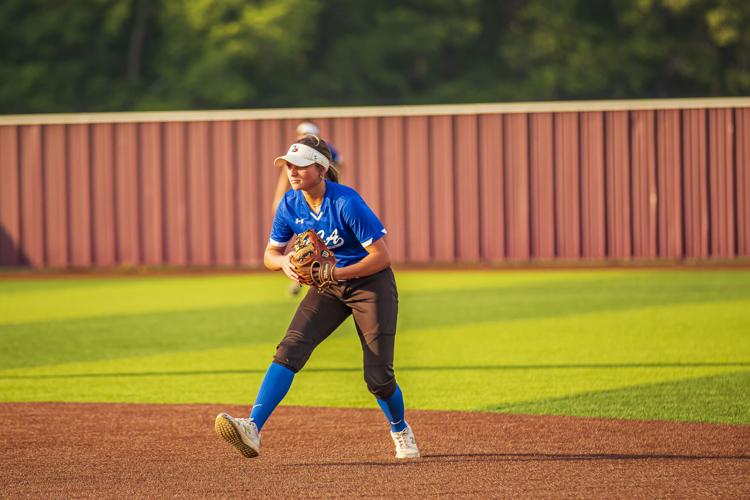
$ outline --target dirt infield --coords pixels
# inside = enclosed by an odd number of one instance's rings
[[[171,405],[16,403],[0,405],[0,497],[33,497],[409,497],[748,497],[750,493],[750,426],[610,420],[583,418],[427,411],[408,411],[424,458],[405,462],[396,461],[382,414],[377,410],[281,407],[264,428],[261,458],[247,460],[213,434],[213,419],[220,410],[241,416],[246,408],[209,405]]]

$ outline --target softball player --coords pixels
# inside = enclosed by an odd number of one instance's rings
[[[275,212],[279,204],[286,193],[290,188],[290,182],[287,175],[285,163],[279,162],[278,166],[280,171],[272,203],[272,208]],[[299,123],[296,129],[297,137],[297,141],[307,135],[320,136],[320,130],[318,126],[311,121],[307,120]],[[341,158],[336,149],[330,143],[326,143],[331,154],[332,166],[338,174],[342,165]],[[289,285],[289,291],[290,295],[295,296],[300,292],[302,285],[296,281],[292,281]],[[339,179],[333,179],[336,183]]]
[[[281,270],[292,280],[299,281],[290,261],[291,254],[284,254],[285,247],[295,234],[311,228],[318,233],[338,259],[334,273],[336,283],[321,293],[311,288],[301,302],[262,382],[249,418],[235,418],[225,413],[217,415],[215,424],[216,432],[248,458],[259,455],[261,429],[273,411],[289,390],[294,377],[303,367],[316,347],[332,333],[349,315],[353,315],[363,351],[364,377],[367,385],[389,422],[397,458],[418,458],[419,452],[412,429],[405,420],[403,395],[394,375],[393,364],[398,305],[398,294],[387,247],[383,239],[386,231],[381,222],[355,190],[339,184],[330,152],[325,142],[316,136],[308,135],[291,145],[286,155],[277,158],[273,164],[285,167],[292,189],[285,194],[277,209],[263,261],[269,270]]]

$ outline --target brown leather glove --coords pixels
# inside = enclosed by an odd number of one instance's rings
[[[300,282],[315,287],[320,293],[335,282],[333,275],[336,259],[333,253],[315,231],[308,230],[296,236],[290,261],[300,279]]]

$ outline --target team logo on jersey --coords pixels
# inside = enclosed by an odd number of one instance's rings
[[[330,249],[338,248],[344,244],[344,239],[338,235],[338,231],[335,227],[333,231],[327,238],[324,230],[319,230],[318,234],[322,240],[326,243],[326,246]]]
[[[295,221],[296,224],[304,224],[304,219],[302,218],[296,218]]]

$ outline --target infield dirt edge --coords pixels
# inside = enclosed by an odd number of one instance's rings
[[[3,449],[0,482],[8,486],[2,496],[103,497],[142,496],[166,497],[245,496],[249,493],[264,497],[396,496],[542,497],[593,496],[665,497],[746,496],[750,490],[750,426],[741,425],[607,419],[425,410],[410,410],[406,416],[415,431],[424,459],[404,462],[395,459],[384,417],[378,410],[300,407],[280,407],[263,430],[260,458],[247,460],[213,433],[213,420],[220,411],[243,416],[248,407],[213,405],[171,405],[59,403],[2,403],[0,434]]]

